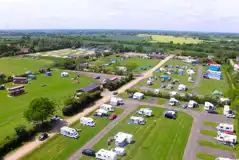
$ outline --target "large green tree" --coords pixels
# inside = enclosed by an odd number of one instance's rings
[[[27,110],[24,112],[24,116],[29,122],[40,123],[44,122],[46,120],[51,116],[53,115],[56,110],[56,103],[54,101],[47,99],[49,98],[42,97],[41,98],[37,98],[32,100],[29,105]]]

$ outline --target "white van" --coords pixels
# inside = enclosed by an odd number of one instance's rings
[[[60,134],[64,135],[65,136],[72,137],[70,138],[75,138],[75,139],[79,137],[77,130],[66,126],[65,126],[61,128],[60,129]]]
[[[234,126],[232,124],[220,123],[216,128],[217,130],[226,132],[226,131],[230,132],[234,132]]]
[[[80,119],[80,123],[86,126],[91,126],[91,127],[95,126],[95,123],[93,119],[88,117],[81,117]]]
[[[112,105],[106,104],[102,104],[100,107],[100,109],[102,109],[109,112],[114,112],[114,107]]]
[[[103,160],[117,160],[117,154],[111,151],[103,149],[100,149],[95,155],[96,159]]]

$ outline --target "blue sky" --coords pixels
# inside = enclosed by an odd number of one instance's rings
[[[176,30],[199,31],[230,32],[239,32],[239,0],[0,0],[0,29],[141,29],[164,30]]]

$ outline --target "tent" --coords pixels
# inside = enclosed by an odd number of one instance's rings
[[[217,90],[214,90],[212,94],[213,95],[217,95],[222,96],[223,94],[223,93]]]
[[[36,80],[37,78],[37,76],[35,75],[30,75],[27,77],[31,80]]]
[[[218,71],[214,71],[208,70],[207,72],[208,78],[212,79],[221,80],[222,78],[222,72]]]
[[[219,71],[220,70],[220,66],[210,66],[209,65],[208,70],[215,71]]]
[[[25,72],[26,75],[31,75],[33,73],[30,71]]]
[[[62,72],[61,75],[61,77],[68,77],[69,75],[69,73],[67,72]]]
[[[170,76],[164,75],[163,75],[159,77],[162,79],[167,80],[171,79],[168,77]]]
[[[178,74],[179,72],[179,75],[183,76],[184,74],[184,73],[183,69],[179,69]]]
[[[44,75],[48,76],[52,76],[52,73],[49,71],[48,71],[44,73],[46,74]]]

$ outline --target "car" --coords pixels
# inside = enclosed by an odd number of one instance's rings
[[[161,87],[162,88],[166,88],[166,84],[162,84]]]
[[[119,93],[115,91],[114,93],[113,91],[113,95],[117,95]]]
[[[130,93],[128,97],[129,98],[133,98],[134,93]]]
[[[48,138],[48,134],[46,133],[42,133],[38,138],[39,141],[42,141]]]
[[[94,150],[88,149],[83,149],[82,152],[82,154],[88,156],[95,157],[95,153],[96,154]]]
[[[118,117],[117,116],[115,113],[113,113],[109,116],[109,120],[113,120]]]
[[[186,109],[188,106],[188,104],[183,104],[182,107],[184,109]]]
[[[61,121],[63,119],[59,118],[61,117],[55,116],[51,118],[51,121]]]
[[[95,79],[100,79],[100,76],[96,76]]]
[[[164,116],[165,118],[174,119],[175,120],[176,119],[176,115],[169,112],[167,113],[165,113]]]
[[[93,115],[96,117],[102,117],[107,116],[103,113],[95,112]]]

